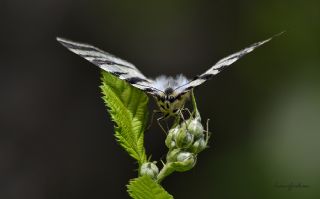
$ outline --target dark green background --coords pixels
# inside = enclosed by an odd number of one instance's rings
[[[202,73],[219,59],[258,41],[285,30],[286,33],[246,56],[195,91],[203,119],[211,118],[210,129],[213,133],[209,148],[199,155],[196,167],[189,172],[173,174],[164,181],[163,186],[177,198],[270,198],[307,199],[320,197],[320,35],[320,1],[255,1],[251,0],[233,1],[146,1],[40,0],[29,1],[15,0],[5,0],[0,2],[0,45],[0,199],[47,199],[128,198],[125,186],[130,179],[136,176],[136,165],[115,141],[111,122],[103,103],[99,89],[100,77],[98,68],[68,51],[55,41],[56,35],[93,44],[133,63],[149,77],[165,74],[172,75],[183,73],[189,77]],[[147,151],[157,160],[165,154],[164,135],[155,125],[146,136]],[[301,183],[309,187],[289,190],[276,185],[289,185]]]

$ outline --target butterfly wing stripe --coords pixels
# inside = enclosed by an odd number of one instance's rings
[[[58,38],[57,39],[60,43],[71,51],[77,54],[90,61],[94,58],[98,59],[107,60],[116,64],[125,66],[133,68],[137,70],[135,66],[132,64],[126,61],[116,57],[113,55],[102,50],[91,45],[75,42],[66,39]]]
[[[147,78],[132,64],[126,61],[116,57],[113,55],[91,45],[75,42],[60,38],[56,38],[60,43],[71,51],[77,54],[106,71],[111,73],[119,78],[128,82],[132,85],[136,87],[149,93],[156,93],[156,90],[151,86],[152,80]]]
[[[63,40],[59,38],[58,41],[60,42],[66,47],[70,49],[81,50],[85,50],[87,51],[94,50],[96,49],[90,46],[78,45],[77,45],[73,43],[67,42],[67,40]]]
[[[222,71],[223,69],[232,64],[238,60],[245,55],[251,52],[256,48],[268,42],[273,38],[282,34],[283,33],[278,33],[280,34],[274,35],[274,36],[262,41],[258,42],[255,43],[244,49],[240,51],[230,55],[220,60],[213,66],[204,73],[199,76],[196,77],[192,80],[186,84],[176,89],[177,93],[184,93],[189,91],[193,88],[200,85],[206,81],[210,79],[215,75]]]
[[[98,59],[96,58],[94,59],[92,59],[91,62],[98,66],[105,64],[108,65],[116,65],[129,68],[133,68],[132,67],[125,65],[113,62],[109,60]]]
[[[143,82],[149,82],[147,80],[137,77],[129,77],[131,78],[126,78],[125,80],[132,84],[135,84]]]
[[[204,74],[209,73],[212,71],[218,70],[218,72],[222,71],[225,67],[230,65],[232,64],[245,55],[251,52],[256,48],[264,44],[272,39],[273,38],[269,38],[269,39],[259,42],[255,43],[248,47],[240,51],[220,60],[210,69]]]

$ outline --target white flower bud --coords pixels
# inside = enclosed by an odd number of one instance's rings
[[[170,147],[168,148],[172,148],[176,147],[176,142],[175,141],[171,141]]]
[[[167,155],[166,160],[167,158],[167,162],[176,162],[177,160],[177,155],[180,153],[181,149],[172,149],[174,150],[170,150]]]
[[[180,128],[178,132],[177,131],[176,142],[176,146],[179,148],[188,148],[192,145],[194,138],[194,136],[185,129],[187,128]]]
[[[180,152],[177,156],[177,161],[180,162],[186,161],[186,160],[192,156],[193,155],[189,152],[182,151],[184,152]]]
[[[188,131],[192,134],[197,138],[203,135],[204,128],[203,127],[200,120],[198,119],[194,119],[192,120],[191,120],[187,126]]]
[[[159,171],[158,167],[156,166],[157,165],[151,162],[146,162],[148,163],[143,163],[140,169],[140,174],[143,175],[141,176],[146,175],[152,178],[152,179],[156,179],[157,175],[158,175]]]
[[[181,151],[177,156],[177,161],[173,163],[175,164],[173,165],[176,171],[183,172],[191,169],[192,168],[193,168],[196,163],[196,155],[195,155],[192,153],[184,151]]]
[[[190,122],[194,119],[190,118],[186,120],[181,122],[181,128],[186,128],[190,123]]]
[[[171,148],[175,147],[176,144],[175,143],[176,135],[179,130],[179,124],[178,126],[172,129],[170,129],[165,141],[166,146],[170,149]]]
[[[207,146],[206,139],[205,141],[204,136],[201,136],[203,137],[198,138],[192,145],[189,149],[189,151],[196,154],[204,150]]]

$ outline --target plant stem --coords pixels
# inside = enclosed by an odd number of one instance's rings
[[[157,178],[156,182],[160,184],[163,179],[169,175],[174,172],[174,170],[171,166],[170,163],[166,163],[168,164],[165,164],[159,173],[157,177]]]

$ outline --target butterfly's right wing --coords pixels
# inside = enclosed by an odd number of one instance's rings
[[[198,86],[210,79],[215,75],[222,71],[223,69],[232,64],[245,55],[251,52],[256,48],[268,42],[274,37],[279,35],[283,33],[280,33],[276,35],[267,39],[253,44],[248,47],[226,57],[220,60],[213,66],[204,73],[196,77],[192,80],[182,86],[178,87],[176,90],[176,92],[181,94],[189,92],[193,88]]]
[[[57,39],[60,43],[71,51],[80,56],[104,70],[131,84],[133,86],[137,88],[152,94],[157,92],[153,87],[152,89],[152,82],[154,81],[147,78],[132,64],[126,61],[116,57],[113,55],[91,45],[82,43],[74,42],[66,39],[58,38]]]

